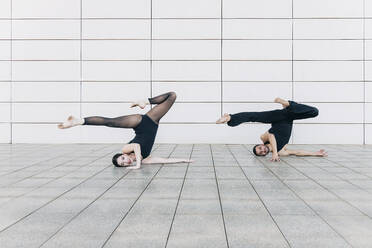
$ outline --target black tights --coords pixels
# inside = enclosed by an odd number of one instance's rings
[[[84,125],[94,125],[111,127],[120,128],[134,128],[140,123],[142,119],[142,115],[138,114],[134,114],[132,115],[122,116],[114,118],[108,118],[99,116],[95,116],[89,117],[84,118]],[[174,103],[176,99],[176,92],[170,92],[148,99],[151,104],[158,104],[146,113],[154,122],[158,123],[163,116],[167,113]]]

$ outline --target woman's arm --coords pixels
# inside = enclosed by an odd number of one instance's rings
[[[129,166],[126,168],[131,169],[139,169],[141,166],[142,155],[141,154],[141,148],[139,144],[135,143],[130,143],[132,144],[127,144],[123,147],[122,152],[126,154],[130,154],[130,153],[134,152],[136,159],[136,166]]]
[[[173,158],[168,158],[152,157],[148,157],[141,162],[144,164],[153,164],[157,163],[161,164],[178,163],[189,163],[194,161],[192,160],[187,159]]]

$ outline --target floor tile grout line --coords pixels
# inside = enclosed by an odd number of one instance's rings
[[[51,160],[60,158],[60,157],[68,155],[68,153],[64,153],[54,157],[50,158],[40,161],[34,163],[28,166],[23,167],[9,172],[10,173],[3,174],[0,176],[5,176],[10,175],[24,169],[31,168],[31,167],[39,165],[40,163],[44,163]],[[104,148],[109,146],[107,145],[103,145],[105,146],[100,146],[100,147],[95,149],[94,151],[95,151],[102,149],[106,149]],[[33,150],[29,151],[32,152],[33,152]],[[72,152],[70,151],[69,151],[70,153]],[[67,161],[68,162],[72,160]],[[67,162],[62,162],[65,163]]]
[[[367,175],[365,175],[362,173],[354,170],[349,167],[344,166],[341,164],[337,162],[330,160],[325,157],[322,159],[324,159],[331,162],[333,164],[335,164],[343,168],[350,170],[350,171],[360,175],[365,176],[370,180],[372,180],[372,177]],[[342,181],[344,181],[358,188],[359,189],[364,191],[370,194],[372,194],[372,192],[368,191],[368,190],[363,188],[358,185],[355,184],[350,181],[349,180],[351,179],[346,179],[341,177],[336,174],[333,174]],[[306,160],[303,159],[303,160],[308,162],[315,166],[315,167],[320,169],[325,172],[329,173],[331,172],[327,171],[324,167],[317,166],[314,161]],[[364,180],[366,180],[365,178]]]
[[[329,190],[318,182],[304,173],[299,170],[295,167],[294,167],[284,160],[282,160],[283,162],[307,178],[315,183],[323,189],[337,197],[339,199],[347,204],[358,211],[363,215],[371,219],[372,219],[372,218],[357,207],[352,204],[339,196],[339,195]],[[283,180],[278,177],[280,181],[284,184],[292,191],[292,188],[287,185]],[[265,164],[261,159],[258,159],[265,167],[271,171]],[[244,147],[250,152],[245,145]],[[272,173],[276,176],[277,176],[273,171]]]
[[[101,246],[101,248],[104,248],[111,238],[115,232],[119,227],[133,208],[137,202],[149,186],[159,172],[164,166],[164,164],[163,163],[156,172],[151,178],[146,186],[133,203],[128,210],[121,219],[113,230]],[[176,149],[178,145],[177,143],[173,148],[168,157],[170,157],[172,154]]]
[[[125,174],[120,177],[117,181],[112,184],[112,185],[105,189],[105,191],[98,196],[92,201],[87,205],[71,218],[66,222],[55,232],[50,236],[49,235],[48,239],[43,242],[39,247],[39,248],[43,246],[50,240],[55,236],[62,230],[67,226],[74,220],[82,213],[97,201],[106,193],[112,188],[120,181],[131,172],[132,172],[131,170],[127,170]]]
[[[319,183],[319,182],[308,176],[304,173],[299,170],[295,167],[294,167],[284,160],[283,161],[283,162],[290,166],[290,167],[294,169],[298,172],[305,176],[307,178],[315,183],[323,189],[330,193],[343,202],[350,206],[354,209],[361,213],[363,215],[369,218],[370,219],[372,219],[372,216],[370,216],[357,207],[353,205],[353,204],[348,201],[344,199],[338,194]],[[287,185],[284,181],[282,182]]]
[[[256,194],[260,201],[263,205],[270,217],[273,222],[276,226],[278,230],[281,234],[284,239],[290,248],[291,247],[292,247],[289,241],[286,237],[276,221],[271,213],[263,200],[257,191],[255,187],[244,171],[235,155],[231,150],[230,145],[226,145],[229,152],[237,163],[237,164],[243,173],[246,179]]]
[[[299,199],[308,207],[312,210],[315,215],[320,219],[329,227],[343,240],[349,245],[352,247],[353,247],[346,238],[337,231],[333,226],[328,223],[325,218],[324,218],[307,203],[302,197],[288,185],[274,172],[268,167],[267,168],[266,164],[259,158],[256,159],[267,169],[284,185]],[[253,154],[247,148],[246,146],[243,146],[245,149],[249,151],[252,156]],[[287,162],[283,161],[284,162],[288,164]]]
[[[209,144],[210,156],[211,154],[213,168],[214,172],[214,177],[217,189],[218,196],[220,208],[221,214],[222,219],[223,223],[224,230],[226,243],[227,247],[228,248],[230,247],[229,242],[226,226],[224,212],[223,210],[221,197],[220,193],[218,180],[216,170],[213,154],[213,152],[211,144]]]
[[[8,176],[9,175],[20,171],[27,168],[32,168],[30,167],[36,166],[41,163],[44,163],[51,160],[59,158],[65,156],[69,155],[72,152],[70,151],[66,153],[64,153],[55,157],[49,158],[48,159],[36,162],[34,164],[30,165],[20,168],[17,169],[6,174],[0,175],[0,178],[4,176]]]
[[[96,176],[103,171],[112,166],[111,163],[110,165],[105,167],[101,170],[90,176],[84,180],[80,183],[69,189],[70,190],[65,191],[61,194],[51,200],[47,202],[41,206],[35,209],[30,213],[29,213],[13,223],[5,228],[3,228],[0,232],[1,233],[5,231],[21,221],[39,210],[44,207],[71,191],[84,183],[89,180]]]
[[[47,169],[45,168],[41,169],[34,174],[30,175],[26,177],[24,177],[17,181],[11,182],[11,183],[4,186],[5,187],[7,188],[12,187],[18,183],[22,182],[23,181],[34,177],[38,175],[52,170],[65,165],[66,164],[74,160],[74,158],[71,159],[64,162],[60,163],[53,167],[48,167]]]
[[[5,186],[5,187],[12,186],[17,183],[21,182],[25,180],[33,177],[43,173],[59,167],[64,165],[74,160],[76,158],[72,158],[72,159],[66,161],[56,165],[57,166],[46,168],[48,169],[43,168],[45,169],[36,172],[36,173],[29,176],[23,178],[17,181],[11,183]],[[27,166],[22,168],[15,171],[13,172],[15,173],[19,172],[21,170],[26,169],[26,170],[31,167],[36,166],[39,164],[40,164],[40,162],[36,162],[38,163],[31,165],[33,166]],[[63,154],[63,155],[55,157],[56,158],[58,158],[66,155],[68,154]],[[13,173],[5,174],[6,177],[7,176],[14,173],[12,172]],[[50,160],[45,160],[47,161],[42,161],[41,163],[45,162]],[[106,149],[101,147],[100,149]],[[3,175],[1,175],[0,177],[5,176]],[[55,158],[50,159],[51,160]],[[98,148],[97,150],[99,150]]]
[[[186,169],[185,173],[181,187],[177,202],[174,213],[172,219],[172,220],[167,237],[166,241],[165,248],[167,248],[169,240],[170,235],[172,231],[173,224],[176,216],[179,204],[183,190],[186,178],[190,163],[188,163]],[[189,159],[193,158],[192,157],[193,152],[194,148],[194,144],[192,144],[191,153],[190,151]]]
[[[87,163],[82,166],[78,167],[75,169],[71,171],[69,171],[65,174],[61,176],[53,178],[49,181],[48,182],[38,186],[29,191],[26,192],[20,195],[15,196],[15,197],[12,196],[10,200],[1,204],[0,205],[0,209],[2,208],[4,204],[7,204],[12,201],[22,197],[27,197],[28,194],[33,192],[39,189],[41,189],[49,184],[61,179],[65,179],[63,178],[81,169],[85,168],[89,166],[91,162],[90,162],[88,163]],[[106,153],[105,157],[107,155]]]

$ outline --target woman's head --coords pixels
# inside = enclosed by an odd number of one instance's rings
[[[253,147],[253,153],[257,156],[266,156],[269,152],[270,151],[268,146],[267,146],[263,144],[258,144]]]
[[[126,154],[118,153],[114,155],[112,159],[112,163],[117,167],[124,167],[129,166],[133,164],[133,159],[130,155]]]

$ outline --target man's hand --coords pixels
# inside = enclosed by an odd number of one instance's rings
[[[273,162],[280,161],[280,159],[278,153],[273,153],[271,160]]]

